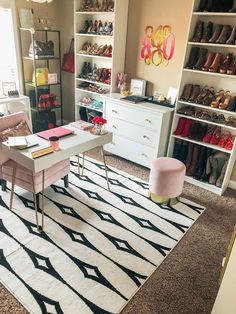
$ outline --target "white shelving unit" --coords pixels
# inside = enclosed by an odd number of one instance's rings
[[[84,90],[78,86],[83,82],[88,83],[95,84],[107,90],[108,93],[116,92],[116,76],[118,72],[124,72],[126,39],[127,27],[128,8],[129,0],[114,0],[114,12],[84,12],[80,11],[83,0],[74,0],[75,23],[74,27],[75,37],[75,120],[81,119],[79,112],[81,107],[91,108],[90,106],[81,104],[81,99],[84,97],[89,97],[103,102],[102,94],[92,91]],[[84,62],[90,62],[92,67],[96,64],[97,68],[107,68],[111,69],[111,84],[107,84],[100,82],[91,81],[87,79],[79,78]],[[85,20],[92,20],[93,22],[96,20],[104,22],[113,22],[113,35],[85,34],[78,33],[84,26]],[[78,53],[86,41],[92,44],[105,45],[112,45],[112,57],[99,56],[95,55]],[[104,107],[102,110],[90,108],[95,111],[104,113]]]
[[[196,180],[192,177],[186,176],[185,180],[190,183],[208,190],[220,195],[222,195],[228,186],[235,163],[236,157],[236,143],[234,143],[233,149],[230,151],[215,145],[208,144],[203,142],[196,141],[173,134],[178,124],[179,119],[184,116],[176,111],[185,106],[192,106],[196,108],[205,110],[219,114],[223,114],[226,118],[233,115],[236,119],[236,112],[233,112],[217,108],[213,108],[195,103],[190,103],[179,99],[175,110],[168,155],[172,157],[175,140],[178,139],[211,148],[217,151],[220,151],[228,154],[229,160],[223,183],[221,188],[207,183]],[[191,42],[196,24],[200,20],[206,23],[210,21],[216,24],[230,25],[232,26],[236,24],[236,13],[204,12],[197,12],[200,1],[198,0],[194,0],[192,16],[189,29],[189,41],[187,42],[184,66],[186,65],[189,59],[191,48],[195,46],[200,47],[204,47],[213,52],[220,52],[225,55],[231,51],[236,57],[236,45],[232,45],[212,43],[205,43]],[[207,85],[214,88],[216,92],[222,89],[226,91],[230,90],[232,95],[236,96],[236,75],[231,75],[201,71],[183,68],[181,81],[179,91],[179,97],[181,97],[185,84],[197,84],[201,86]],[[236,128],[235,128],[214,122],[211,122],[193,117],[184,115],[185,118],[195,120],[204,123],[219,126],[226,131],[230,131],[231,135],[236,135]]]

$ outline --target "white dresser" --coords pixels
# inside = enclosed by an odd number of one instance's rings
[[[104,95],[105,118],[108,120],[105,128],[109,131],[113,132],[113,143],[106,145],[105,150],[109,152],[139,164],[150,168],[151,162],[155,157],[160,157],[166,155],[169,138],[169,133],[171,125],[173,109],[157,105],[144,102],[136,104],[131,103],[126,101],[120,100],[120,94]]]

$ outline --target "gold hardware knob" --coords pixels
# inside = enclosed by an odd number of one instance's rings
[[[145,119],[145,122],[152,123],[150,119]]]

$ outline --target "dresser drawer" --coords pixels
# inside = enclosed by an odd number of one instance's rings
[[[162,114],[151,111],[139,110],[138,109],[134,107],[128,106],[114,102],[106,101],[106,116],[109,116],[130,122],[146,127],[158,130],[160,130],[161,126],[162,118]]]
[[[150,130],[150,129],[142,127],[126,121],[114,118],[110,116],[107,116],[107,122],[106,129],[118,135],[127,137],[140,143],[143,144],[147,145],[151,147],[158,147],[159,141],[159,132]]]
[[[156,156],[156,150],[148,146],[144,145],[131,141],[131,140],[120,137],[114,134],[113,137],[113,143],[108,144],[104,146],[105,150],[119,156],[144,166],[150,168],[151,164],[151,162]]]

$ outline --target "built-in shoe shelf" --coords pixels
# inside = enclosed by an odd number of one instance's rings
[[[184,118],[202,123],[202,125],[214,125],[221,128],[223,132],[228,132],[235,136],[236,136],[236,128],[216,122],[210,121],[179,113],[176,111],[185,106],[193,107],[201,110],[224,115],[226,119],[231,116],[236,118],[236,112],[208,106],[181,100],[182,93],[186,84],[201,85],[201,86],[208,85],[209,89],[212,86],[216,92],[223,88],[226,92],[229,88],[232,96],[236,94],[236,75],[220,74],[222,73],[190,69],[191,68],[183,68],[181,81],[179,91],[179,98],[175,110],[172,127],[171,136],[169,147],[168,156],[173,156],[176,141],[181,140],[181,143],[192,143],[204,147],[210,148],[214,152],[221,152],[228,156],[228,163],[222,186],[220,187],[198,180],[193,177],[186,176],[185,180],[190,183],[219,195],[222,195],[228,186],[235,163],[236,157],[236,139],[234,142],[232,150],[227,150],[226,148],[201,141],[194,140],[178,135],[173,135],[178,125],[179,119]],[[199,21],[205,21],[206,24],[209,20],[214,24],[223,24],[223,22],[228,25],[236,25],[236,13],[220,12],[197,12],[200,2],[199,0],[195,0],[193,4],[192,17],[189,30],[189,38],[187,43],[185,56],[184,65],[188,64],[191,49],[198,46],[207,48],[214,47],[224,54],[227,54],[231,50],[235,49],[236,45],[228,44],[193,42],[194,31],[196,26]]]

